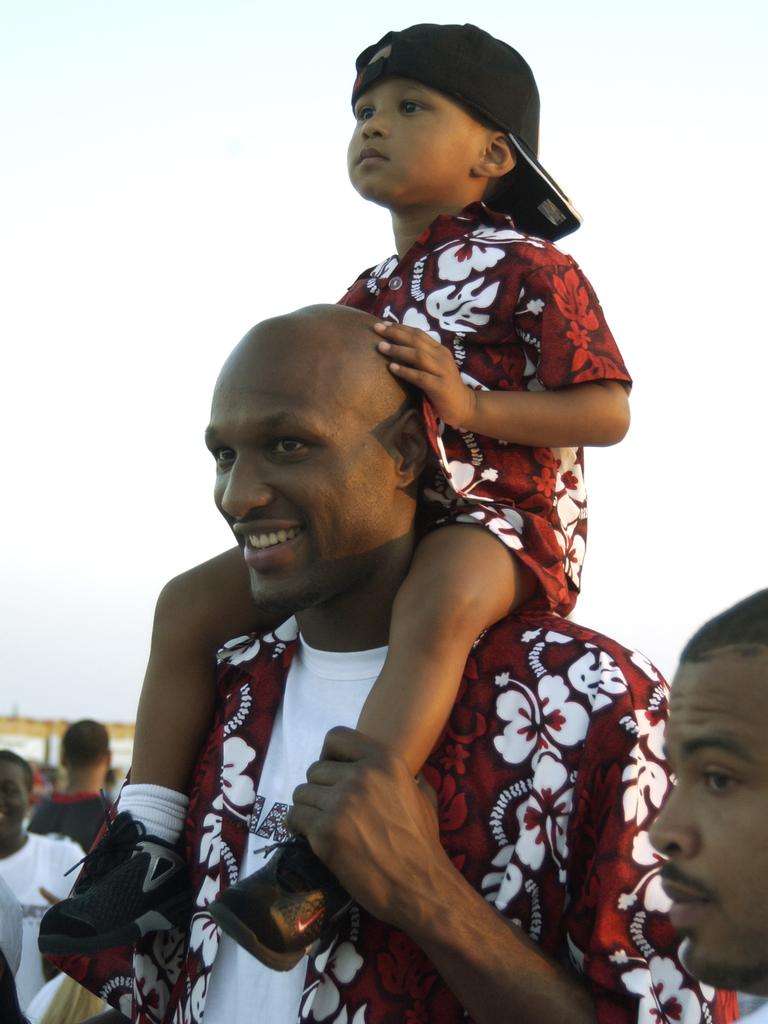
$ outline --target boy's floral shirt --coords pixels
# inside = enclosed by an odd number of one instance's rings
[[[388,320],[419,328],[451,349],[466,384],[481,389],[530,391],[560,388],[600,380],[631,381],[594,292],[576,263],[549,242],[519,233],[510,218],[474,203],[457,216],[440,215],[401,259],[394,255],[360,277],[340,301]],[[438,420],[425,400],[425,416],[436,459],[435,469],[425,480],[425,498],[430,501],[432,521],[480,522],[494,533],[537,575],[545,604],[564,615],[575,605],[586,544],[587,510],[582,448],[528,448],[453,429]]]
[[[646,658],[554,614],[532,612],[499,622],[475,643],[448,727],[424,771],[438,795],[441,842],[466,880],[553,956],[583,976],[593,996],[599,1024],[721,1024],[736,1018],[735,998],[696,984],[683,970],[677,956],[678,944],[665,913],[668,903],[659,883],[660,859],[648,842],[648,828],[671,784],[661,749],[667,708],[667,685]],[[215,720],[196,767],[185,836],[195,907],[188,930],[149,935],[135,950],[113,950],[88,956],[55,958],[57,964],[139,1024],[200,1024],[220,934],[205,908],[221,889],[236,880],[254,810],[254,798],[295,643],[295,623],[289,621],[274,634],[232,642],[222,654]],[[327,1024],[458,1024],[468,1018],[426,956],[405,936],[353,906],[343,931],[330,949],[309,962],[299,1020]],[[258,1020],[258,992],[254,993],[254,1021]]]

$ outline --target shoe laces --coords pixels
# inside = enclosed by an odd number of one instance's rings
[[[295,841],[294,836],[288,839],[276,842],[253,850],[253,855],[260,854],[268,855],[279,849],[292,845]]]
[[[118,814],[115,818],[111,818],[109,806],[105,802],[104,815],[105,815],[106,831],[96,847],[88,853],[65,873],[67,875],[82,866],[85,872],[82,881],[93,882],[130,856],[146,832],[143,823],[134,819],[129,813]]]

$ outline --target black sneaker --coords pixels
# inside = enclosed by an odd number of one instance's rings
[[[268,967],[282,971],[290,970],[315,944],[319,950],[329,944],[337,933],[342,918],[352,901],[335,877],[314,854],[306,838],[297,836],[282,844],[261,869],[225,890],[209,905],[208,910],[216,923],[223,931]]]
[[[98,844],[76,867],[83,864],[83,870],[68,898],[52,906],[41,919],[38,944],[41,952],[47,954],[85,953],[132,944],[147,932],[165,930],[187,922],[191,912],[191,892],[185,861],[171,845],[146,833],[146,829],[127,812],[122,812],[108,823],[107,831]]]

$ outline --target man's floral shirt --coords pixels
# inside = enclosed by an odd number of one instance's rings
[[[631,381],[592,288],[575,262],[548,242],[518,232],[509,218],[476,203],[457,216],[440,215],[401,259],[394,255],[360,277],[340,301],[387,320],[419,328],[450,349],[466,384],[477,389],[530,391],[560,388],[600,380]],[[424,495],[431,505],[431,522],[457,521],[484,524],[536,574],[545,604],[564,615],[575,603],[586,544],[587,510],[582,448],[528,448],[454,429],[438,421],[426,400],[424,407],[436,469],[427,477]]]
[[[718,1024],[735,1019],[735,1000],[698,984],[681,967],[659,879],[660,859],[648,842],[648,829],[671,784],[662,751],[668,687],[646,658],[552,613],[530,612],[506,619],[486,632],[474,646],[448,727],[424,770],[438,797],[441,840],[456,867],[473,887],[552,955],[581,975],[593,996],[599,1024]],[[189,928],[147,936],[136,949],[57,958],[57,964],[139,1024],[200,1024],[220,935],[206,908],[219,891],[236,881],[251,823],[260,774],[295,645],[295,623],[289,622],[273,634],[234,641],[222,654],[215,719],[196,766],[185,838],[195,904]],[[334,946],[309,963],[299,1021],[329,1024],[458,1024],[468,1018],[432,964],[407,936],[354,907]],[[254,993],[254,1021],[258,1020],[258,993]]]

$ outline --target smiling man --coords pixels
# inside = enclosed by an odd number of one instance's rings
[[[256,610],[282,625],[228,644],[222,655],[214,713],[191,780],[184,846],[195,900],[189,928],[145,935],[135,950],[111,950],[57,961],[138,1024],[295,1024],[300,1021],[333,1024],[458,1024],[469,1016],[479,1024],[672,1024],[682,1003],[691,1020],[720,1024],[732,1018],[723,999],[706,994],[675,962],[675,933],[645,884],[656,863],[644,854],[648,824],[669,783],[660,745],[665,711],[665,683],[646,659],[588,628],[530,606],[501,621],[477,639],[448,726],[423,769],[438,798],[438,818],[401,759],[352,728],[385,657],[392,606],[417,544],[417,497],[427,451],[420,409],[377,352],[373,318],[349,307],[313,307],[262,323],[249,332],[227,361],[216,385],[206,440],[216,465],[215,501],[241,545]],[[282,972],[271,970],[217,930],[210,907],[265,861],[265,849],[287,838],[286,813],[297,791],[294,819],[359,904],[348,908],[334,942]],[[301,876],[280,879],[293,894],[298,928],[310,931],[317,910]],[[317,814],[348,807],[332,830]]]
[[[693,975],[710,984],[768,997],[768,697],[768,589],[741,602],[702,627],[684,649],[672,690],[667,748],[677,781],[650,832],[655,847],[669,859],[661,871],[664,890],[672,900],[671,920],[684,939],[680,957]],[[749,1017],[753,1021],[768,1021],[768,1007]]]

